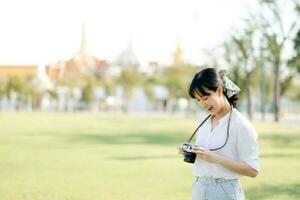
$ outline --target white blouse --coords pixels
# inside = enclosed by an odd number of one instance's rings
[[[214,152],[232,159],[238,161],[244,162],[246,163],[259,172],[259,150],[257,142],[257,133],[249,121],[237,110],[233,109],[230,123],[229,136],[227,143],[222,149],[214,151]],[[225,143],[227,132],[228,121],[230,112],[220,119],[217,126],[211,131],[212,127],[210,118],[200,127],[196,134],[196,145],[202,147],[206,149],[212,149],[221,147]],[[229,170],[218,164],[208,162],[202,159],[197,156],[197,157],[193,166],[193,175],[201,177],[204,176],[211,176],[215,178],[236,179],[240,178],[243,175],[241,175]]]

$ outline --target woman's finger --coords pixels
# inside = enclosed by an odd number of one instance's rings
[[[179,150],[182,150],[182,145],[180,145],[176,148]]]
[[[202,151],[204,151],[204,148],[196,146],[193,146],[193,150]]]
[[[190,150],[190,152],[191,152],[202,155],[203,154],[205,153],[201,150]]]

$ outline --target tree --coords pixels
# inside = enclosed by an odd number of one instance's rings
[[[103,77],[103,78],[99,80],[99,84],[104,87],[107,94],[107,95],[112,96],[110,95],[114,95],[116,88],[115,80],[114,77]]]
[[[299,29],[293,41],[294,45],[294,48],[295,56],[293,56],[288,62],[288,64],[297,74],[298,72],[297,76],[299,76],[300,74],[300,31]],[[291,93],[290,91],[292,99],[299,100],[300,100],[300,92],[299,87],[297,90],[296,86],[292,86]],[[299,14],[300,12],[300,5],[299,7]],[[292,81],[291,79],[290,81]]]
[[[232,36],[233,44],[237,45],[236,46],[237,51],[236,53],[240,54],[240,58],[241,64],[243,70],[242,70],[245,75],[244,83],[246,91],[247,103],[247,111],[249,119],[252,120],[253,116],[252,111],[252,100],[251,95],[253,94],[252,89],[252,85],[253,83],[251,82],[256,68],[256,60],[255,49],[254,44],[253,44],[255,31],[256,27],[251,24],[250,25],[250,21],[247,21],[247,28],[243,29],[239,34],[235,35]]]
[[[0,80],[0,101],[6,94],[6,88],[7,80],[5,78],[1,77]],[[1,106],[0,108],[1,110]]]
[[[82,88],[82,99],[81,99],[85,104],[88,109],[91,109],[91,102],[92,102],[94,98],[94,94],[95,80],[93,76],[86,76],[85,79],[86,79],[86,83],[85,84]]]
[[[297,20],[291,23],[284,21],[286,19],[283,15],[280,9],[281,7],[278,0],[261,0],[261,5],[266,9],[263,13],[261,17],[262,25],[262,30],[264,31],[264,35],[268,44],[267,50],[270,56],[271,60],[270,60],[274,68],[274,112],[275,110],[274,117],[275,121],[280,121],[280,98],[282,93],[284,93],[281,88],[284,81],[281,80],[281,68],[284,63],[282,56],[283,50],[286,45],[286,43],[290,37],[297,23]],[[267,13],[271,14],[272,18],[266,17]],[[289,81],[289,77],[287,77],[286,81]]]
[[[142,86],[145,93],[148,98],[149,101],[154,104],[156,108],[160,107],[162,102],[161,102],[156,99],[155,92],[155,86],[162,85],[163,85],[164,81],[163,77],[159,74],[155,74],[155,75],[149,77],[145,77],[142,82]]]
[[[134,68],[127,68],[123,70],[117,80],[118,83],[122,86],[124,94],[124,101],[123,111],[128,112],[129,110],[129,104],[130,98],[132,94],[133,90],[136,86],[140,85],[142,78],[141,74]]]
[[[188,98],[188,88],[191,81],[196,71],[196,68],[190,65],[186,64],[182,66],[170,66],[166,69],[164,79],[164,85],[168,88],[170,96],[169,97],[167,108],[168,112],[173,112],[174,107],[174,103],[175,103],[177,99],[183,97]]]
[[[295,56],[290,59],[288,63],[290,67],[294,68],[299,74],[300,72],[300,30],[299,30],[296,35],[296,36],[293,41],[294,45]]]
[[[21,102],[22,96],[23,93],[24,95],[24,88],[25,82],[21,77],[17,76],[10,76],[8,79],[7,85],[6,88],[6,92],[8,99],[11,99],[13,92],[16,96],[15,95],[16,99],[15,109],[18,110],[19,110]]]

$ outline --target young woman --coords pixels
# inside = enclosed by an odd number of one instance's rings
[[[237,94],[240,90],[226,75],[226,71],[217,72],[214,68],[208,68],[196,73],[191,83],[189,91],[189,95],[200,103],[210,114],[198,129],[196,133],[196,143],[190,151],[196,154],[196,159],[193,168],[193,174],[196,178],[193,184],[192,191],[192,200],[238,200],[245,199],[243,191],[239,180],[241,176],[256,177],[259,171],[259,154],[257,140],[257,133],[249,121],[235,108],[238,99]],[[182,148],[180,148],[180,152],[183,153]]]

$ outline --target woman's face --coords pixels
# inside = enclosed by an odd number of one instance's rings
[[[223,104],[223,90],[221,86],[219,86],[216,91],[209,90],[205,88],[206,93],[210,94],[206,96],[201,95],[201,93],[200,92],[196,90],[195,95],[195,96],[197,100],[202,106],[208,110],[208,112],[214,115],[218,113],[221,109]]]

